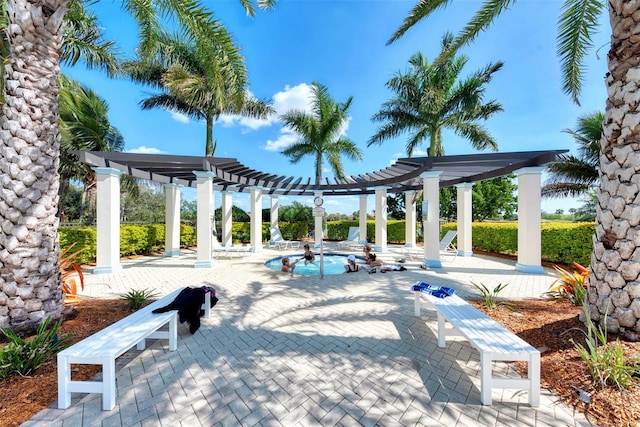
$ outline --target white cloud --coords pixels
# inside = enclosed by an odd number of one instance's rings
[[[152,154],[168,154],[168,152],[160,150],[154,147],[151,147],[142,146],[128,150],[126,150],[126,152],[131,153]]]
[[[293,143],[299,138],[291,129],[287,128],[280,128],[280,134],[276,140],[268,140],[264,146],[264,150],[271,151],[279,152]]]
[[[190,120],[188,116],[182,113],[176,111],[170,110],[168,110],[171,115],[172,119],[180,123],[189,124]]]
[[[224,127],[229,127],[238,125],[249,130],[255,130],[273,125],[278,122],[278,117],[284,113],[293,109],[311,112],[311,86],[303,83],[293,87],[286,85],[283,91],[280,91],[273,95],[272,103],[276,113],[265,119],[259,119],[243,117],[238,115],[234,115],[222,114],[218,120]],[[254,96],[250,92],[248,96]]]
[[[312,110],[312,94],[311,85],[307,85],[306,83],[302,83],[293,87],[286,85],[284,91],[280,91],[273,95],[273,105],[277,115],[281,115],[290,110],[301,110],[311,114]]]

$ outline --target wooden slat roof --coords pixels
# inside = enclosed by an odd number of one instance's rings
[[[442,171],[440,178],[440,187],[449,187],[459,183],[472,182],[507,175],[520,168],[542,166],[554,160],[558,154],[565,153],[569,150],[552,150],[546,151],[514,152],[426,157],[400,158],[390,167],[356,176],[347,176],[343,179],[334,179],[332,184],[328,178],[319,185],[315,185],[315,179],[272,174],[247,167],[234,158],[226,158],[111,152],[73,152],[84,162],[95,167],[111,167],[130,175],[160,183],[173,183],[195,188],[197,182],[193,171],[209,171],[215,174],[213,181],[214,190],[222,190],[247,193],[252,188],[259,187],[269,194],[284,194],[308,196],[320,191],[326,196],[371,194],[375,192],[375,187],[386,186],[391,193],[422,189],[422,173],[430,171]]]

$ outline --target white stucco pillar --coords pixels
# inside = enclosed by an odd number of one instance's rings
[[[163,185],[165,191],[166,203],[165,209],[166,213],[165,224],[165,246],[164,257],[176,257],[181,254],[180,247],[180,212],[181,194],[180,185],[170,183]]]
[[[113,168],[106,168],[99,167],[93,168],[96,174],[96,178],[97,182],[96,187],[97,194],[96,207],[97,237],[96,260],[96,266],[93,271],[94,274],[113,273],[121,271],[122,267],[120,263],[120,183],[119,178],[122,173],[121,171]]]
[[[359,240],[362,244],[367,242],[367,195],[360,195],[359,198]]]
[[[518,258],[516,266],[516,270],[527,273],[544,274],[544,270],[541,263],[541,177],[544,167],[525,167],[514,172],[518,177]]]
[[[416,204],[414,200],[416,192],[411,190],[405,192],[405,247],[410,248],[416,248]]]
[[[382,186],[375,188],[375,250],[379,252],[387,252],[387,187]]]
[[[319,248],[322,244],[324,231],[323,228],[323,216],[314,216],[314,226],[315,230],[314,234],[315,240],[315,248]],[[323,192],[314,192],[314,198],[317,197],[323,198]]]
[[[442,264],[440,260],[439,247],[440,235],[439,212],[439,178],[443,171],[429,171],[424,172],[420,175],[423,180],[423,203],[427,205],[422,207],[423,211],[424,256],[424,264],[429,268],[441,268]]]
[[[273,228],[279,228],[279,206],[278,195],[273,194],[275,195],[271,195],[270,219],[270,227]]]
[[[254,249],[255,252],[262,252],[263,247],[262,244],[262,188],[258,187],[253,187],[250,191],[251,220],[250,227],[250,244]]]
[[[454,185],[457,189],[457,243],[458,255],[465,256],[473,256],[472,243],[472,191],[473,183],[462,183]]]
[[[230,246],[233,244],[232,233],[232,193],[229,191],[221,191],[221,244],[224,246]]]
[[[209,268],[213,266],[212,257],[212,242],[213,234],[212,230],[213,200],[213,179],[216,175],[212,172],[204,171],[193,171],[197,181],[196,195],[197,205],[197,258],[194,266],[197,268]]]

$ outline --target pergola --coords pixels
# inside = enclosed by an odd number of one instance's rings
[[[318,184],[311,178],[306,178],[272,174],[247,167],[234,158],[144,154],[113,152],[74,152],[82,161],[94,167],[98,180],[98,243],[96,272],[112,272],[120,269],[119,260],[119,175],[123,174],[164,184],[167,198],[167,226],[166,257],[180,254],[179,243],[180,187],[191,187],[197,190],[198,217],[197,221],[198,257],[195,267],[210,267],[212,263],[210,247],[212,235],[211,223],[213,191],[222,192],[222,244],[231,245],[231,198],[233,193],[250,193],[252,212],[261,211],[263,194],[271,197],[271,226],[277,226],[277,199],[279,195],[300,196],[360,196],[360,235],[366,235],[366,195],[375,194],[376,211],[375,245],[377,251],[386,251],[386,193],[404,193],[406,198],[407,247],[415,246],[416,210],[415,191],[424,190],[423,213],[425,236],[439,236],[439,215],[438,188],[456,186],[458,193],[458,245],[460,256],[471,256],[471,189],[473,182],[515,173],[518,177],[518,270],[529,272],[542,272],[540,261],[540,198],[541,176],[545,164],[554,161],[557,155],[569,150],[551,150],[428,157],[402,158],[384,169],[342,179],[327,179]],[[425,238],[424,261],[428,267],[440,267],[438,238]],[[251,217],[251,245],[254,251],[262,251],[261,220],[259,214]],[[321,217],[316,217],[316,243],[320,244],[322,234]]]

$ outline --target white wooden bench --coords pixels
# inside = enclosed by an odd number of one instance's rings
[[[446,336],[456,335],[465,337],[473,347],[479,351],[480,355],[481,389],[481,401],[483,405],[492,405],[492,388],[527,390],[529,405],[534,406],[539,406],[540,394],[540,352],[535,348],[507,329],[456,295],[449,296],[444,298],[438,298],[424,292],[414,291],[414,308],[416,316],[420,316],[421,303],[425,302],[437,311],[438,337],[438,346],[444,349]],[[506,378],[493,376],[492,367],[492,361],[526,361],[528,365],[528,378]],[[444,325],[446,320],[453,328],[448,328]]]
[[[110,410],[115,407],[116,399],[116,388],[115,363],[116,359],[135,345],[138,350],[144,350],[146,343],[146,339],[167,339],[169,343],[169,351],[177,351],[177,336],[178,314],[177,310],[154,314],[152,310],[165,306],[173,301],[183,288],[180,288],[92,335],[58,353],[57,358],[58,380],[58,409],[65,409],[71,405],[71,392],[92,393],[102,393],[103,410]],[[102,380],[75,381],[71,379],[71,364],[102,365]],[[204,305],[205,317],[209,317],[210,311],[211,294],[206,292]],[[163,329],[168,324],[168,330]]]

